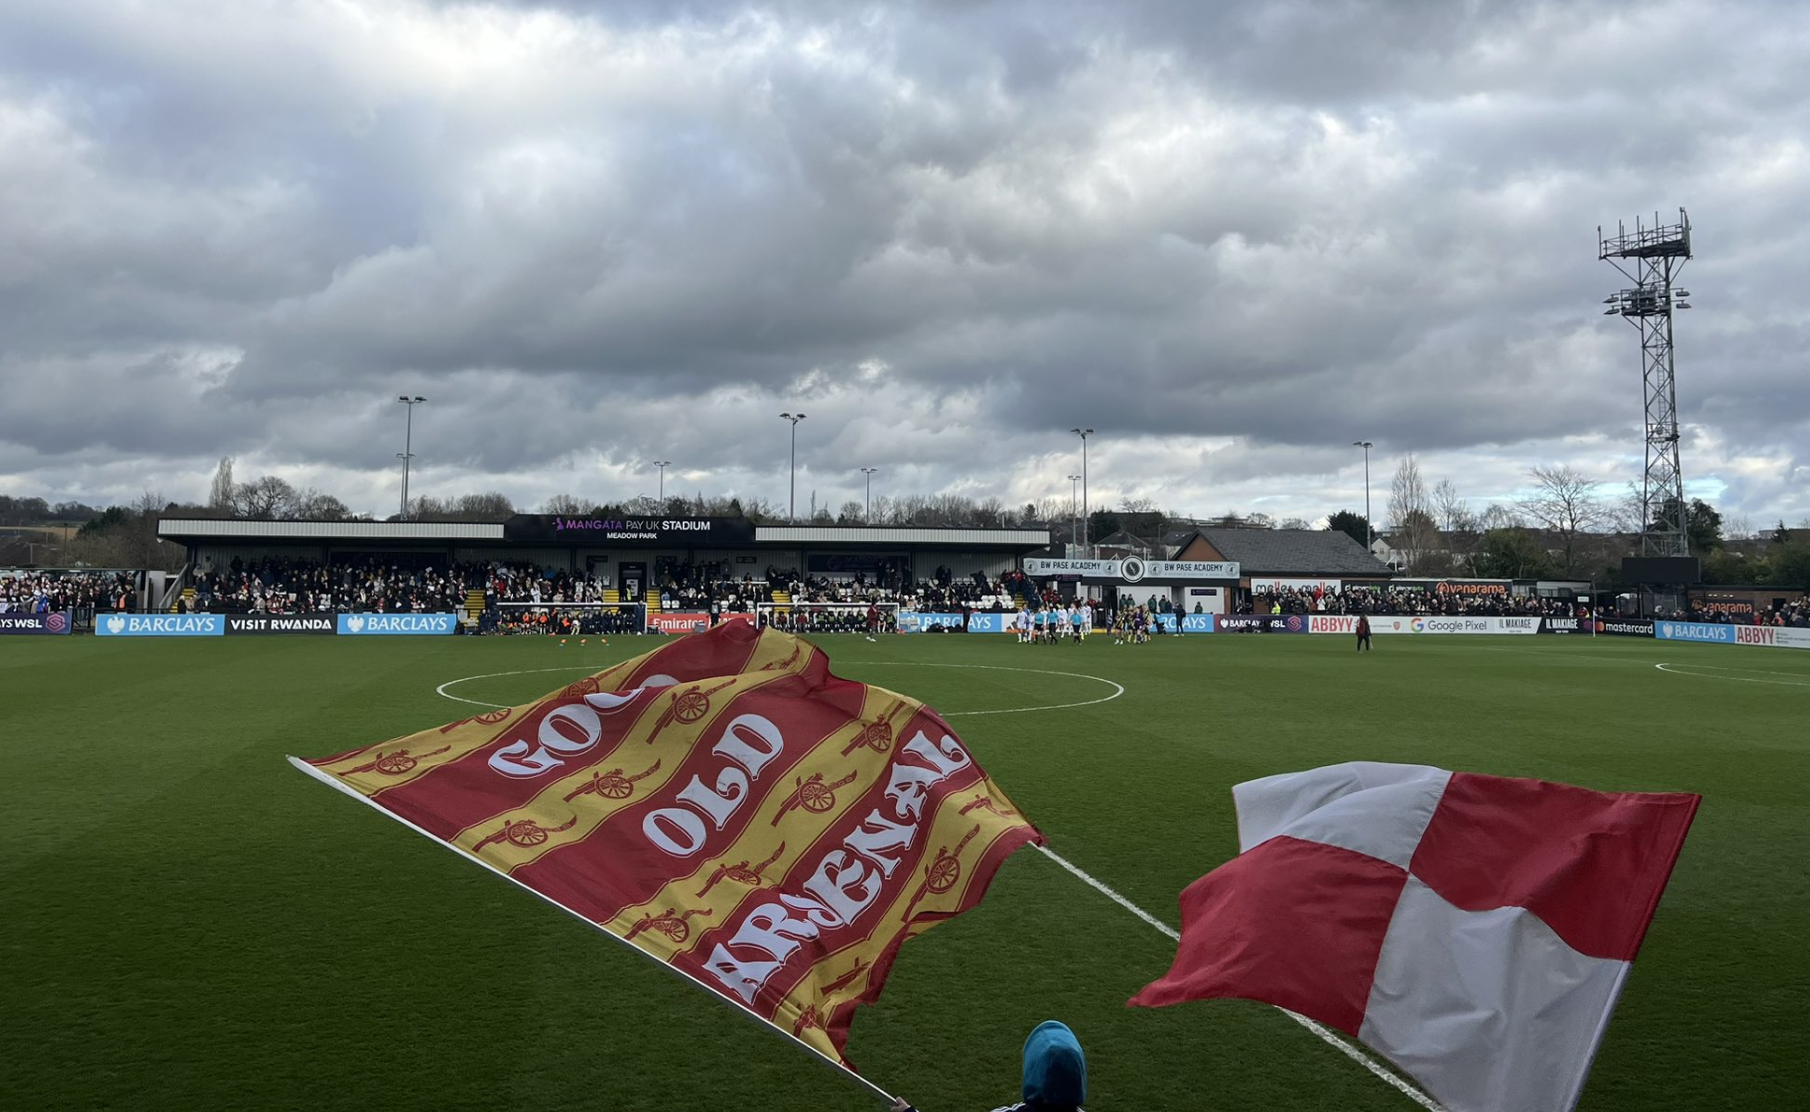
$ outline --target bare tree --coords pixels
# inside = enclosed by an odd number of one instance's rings
[[[1300,517],[1289,517],[1283,519],[1275,528],[1286,530],[1309,530],[1313,528],[1312,523]]]
[[[1628,482],[1620,496],[1605,505],[1605,526],[1618,532],[1639,534],[1644,531],[1646,509],[1641,489],[1636,483]]]
[[[1559,538],[1561,549],[1560,571],[1571,572],[1575,569],[1578,535],[1599,526],[1609,515],[1596,494],[1600,484],[1568,465],[1530,468],[1529,474],[1535,484],[1534,492],[1521,501],[1527,514]]]
[[[274,475],[268,475],[234,486],[234,511],[236,516],[257,520],[285,520],[293,518],[298,504],[298,493],[286,480]]]
[[[300,492],[297,497],[294,515],[296,519],[308,521],[324,521],[345,520],[352,516],[348,506],[338,498],[309,488]]]
[[[515,514],[515,509],[510,499],[498,491],[463,495],[457,500],[456,515],[472,520],[489,521],[502,521]]]
[[[543,502],[540,508],[541,513],[553,515],[580,516],[590,513],[592,507],[575,496],[563,493],[552,496]]]
[[[1524,527],[1524,519],[1516,507],[1493,503],[1479,516],[1479,527],[1486,532],[1512,528]]]
[[[1401,460],[1393,477],[1387,513],[1395,531],[1391,546],[1402,552],[1407,572],[1418,572],[1437,542],[1437,524],[1433,516],[1433,506],[1415,457],[1410,453]]]
[[[234,458],[229,455],[221,459],[212,480],[208,502],[208,508],[221,513],[231,514],[234,509],[234,497],[235,487],[233,475]]]
[[[434,497],[423,495],[411,499],[409,515],[410,520],[418,521],[426,519],[444,519],[454,516],[456,506],[452,502]]]
[[[1476,528],[1476,516],[1470,509],[1468,503],[1458,492],[1454,484],[1448,479],[1443,479],[1433,488],[1432,499],[1434,516],[1440,528],[1448,532],[1472,531]]]
[[[1446,549],[1450,554],[1452,565],[1468,564],[1474,557],[1479,539],[1479,519],[1450,479],[1442,479],[1434,488],[1432,494],[1433,511],[1437,525],[1444,535]]]

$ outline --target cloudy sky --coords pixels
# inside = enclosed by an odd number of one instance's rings
[[[1687,487],[1756,526],[1810,518],[1810,6],[1794,3],[1490,3],[1414,0],[1072,2],[456,4],[412,0],[0,1],[0,491],[61,499],[202,498],[218,457],[338,494],[360,512],[394,510],[405,392],[431,399],[416,411],[414,493],[499,489],[526,506],[562,491],[602,500],[653,492],[659,458],[674,489],[786,499],[788,410],[798,410],[799,502],[860,497],[860,466],[880,467],[875,493],[959,491],[1020,502],[1067,493],[1080,461],[1072,425],[1093,425],[1092,500],[1144,497],[1196,514],[1253,509],[1312,518],[1363,502],[1362,437],[1374,440],[1379,517],[1388,468],[1406,451],[1481,506],[1515,496],[1529,464],[1571,462],[1618,489],[1640,473],[1640,365],[1635,329],[1598,311],[1620,278],[1595,256],[1597,224],[1688,206],[1697,234],[1678,346]]]

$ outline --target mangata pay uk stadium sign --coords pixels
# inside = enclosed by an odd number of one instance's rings
[[[553,542],[582,545],[663,544],[683,547],[748,545],[754,541],[754,524],[745,518],[668,518],[614,517],[579,515],[523,515],[512,517],[505,525],[505,534],[511,540]]]

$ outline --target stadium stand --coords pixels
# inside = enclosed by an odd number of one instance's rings
[[[89,609],[101,612],[135,610],[135,573],[128,571],[34,571],[13,573],[0,572],[0,613],[42,613],[54,611]]]

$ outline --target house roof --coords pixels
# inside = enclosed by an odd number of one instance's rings
[[[1148,548],[1150,542],[1122,529],[1094,542],[1097,547],[1139,549]]]
[[[1384,576],[1393,574],[1389,568],[1367,552],[1364,546],[1340,530],[1260,529],[1205,527],[1198,531],[1225,559],[1239,562],[1244,575],[1306,575],[1313,576],[1346,575]]]

